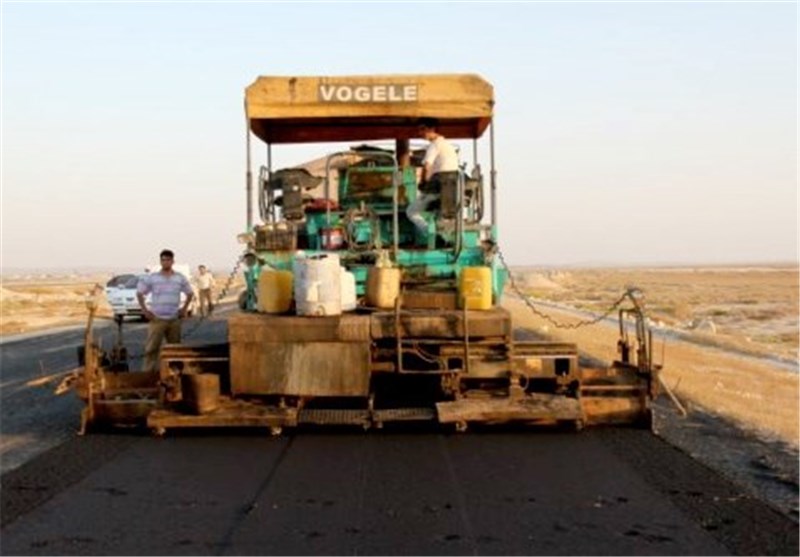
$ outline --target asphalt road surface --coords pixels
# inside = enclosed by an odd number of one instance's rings
[[[13,469],[40,453],[74,436],[79,424],[79,412],[83,405],[72,392],[56,397],[53,392],[63,377],[78,365],[78,347],[83,346],[85,327],[71,327],[64,330],[13,336],[0,340],[0,466],[0,474]],[[226,337],[226,324],[224,317],[233,307],[228,305],[222,307],[215,317],[201,322],[196,319],[187,320],[183,327],[185,341],[189,343],[223,342]],[[126,320],[123,327],[123,340],[129,351],[133,370],[141,367],[147,323]],[[117,340],[117,326],[109,320],[97,320],[94,335],[104,349],[109,350]]]
[[[2,474],[1,554],[135,554],[139,555],[316,554],[596,554],[637,555],[798,554],[797,524],[647,431],[624,429],[589,429],[579,433],[549,430],[486,429],[458,435],[435,428],[411,428],[376,431],[303,429],[275,439],[262,431],[169,432],[164,439],[133,431],[74,437],[79,405],[71,397],[53,398],[50,376],[74,366],[75,347],[81,341],[80,330],[2,344],[2,437],[13,427],[13,437],[58,438],[53,447]],[[224,339],[225,322],[221,320],[204,323],[193,336],[198,342]],[[128,335],[132,352],[140,348],[144,327],[134,325]]]

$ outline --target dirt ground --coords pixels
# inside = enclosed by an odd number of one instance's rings
[[[88,315],[86,301],[95,285],[105,286],[114,273],[97,273],[95,274],[52,274],[26,275],[22,274],[3,276],[0,280],[0,337],[85,323]],[[99,303],[98,316],[109,318],[113,315],[103,291],[98,298]],[[240,276],[235,278],[227,291],[238,294],[244,283]],[[218,285],[225,286],[228,277],[220,275],[217,279]],[[226,300],[232,297],[226,295]]]
[[[798,410],[798,267],[671,269],[595,269],[560,271],[516,270],[512,287],[543,305],[539,309],[571,324],[579,320],[568,308],[589,309],[596,313],[607,310],[628,286],[636,285],[645,293],[645,307],[656,333],[655,361],[664,363],[663,378],[678,396],[710,412],[733,420],[764,435],[773,436],[797,446],[800,433]],[[562,329],[534,314],[520,301],[508,296],[507,306],[514,314],[516,324],[523,322],[540,333],[578,344],[583,352],[605,361],[616,358],[616,332],[609,327],[586,327],[575,330]],[[563,312],[550,303],[563,304]]]
[[[516,283],[522,291],[533,297],[591,311],[603,311],[630,286],[639,287],[645,294],[647,310],[655,326],[689,337],[694,342],[787,361],[797,366],[798,356],[798,315],[800,300],[800,273],[797,266],[776,266],[755,267],[697,267],[565,269],[520,269],[515,272]]]
[[[0,303],[2,307],[0,318],[0,335],[10,335],[76,324],[86,320],[87,313],[86,298],[95,283],[104,285],[112,276],[44,276],[37,279],[15,277],[3,278],[0,288]],[[103,296],[100,314],[111,317],[111,309]]]

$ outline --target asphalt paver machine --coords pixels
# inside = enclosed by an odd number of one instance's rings
[[[86,403],[82,424],[145,423],[157,433],[180,427],[263,426],[275,433],[300,424],[350,424],[368,428],[399,421],[433,421],[464,431],[472,423],[568,424],[577,428],[595,424],[651,424],[650,402],[656,393],[658,367],[652,363],[652,341],[636,292],[628,292],[619,302],[620,335],[618,360],[605,367],[582,367],[577,346],[563,342],[515,340],[510,312],[501,305],[508,274],[499,252],[497,197],[502,194],[495,167],[493,86],[475,74],[320,77],[259,77],[245,92],[247,163],[246,227],[242,235],[247,289],[228,321],[228,342],[218,345],[168,345],[163,348],[158,372],[115,371],[87,328],[85,364],[73,383]],[[416,144],[420,118],[435,118],[442,136],[470,147],[460,149],[461,168],[442,183],[438,203],[424,212],[428,234],[421,235],[406,216],[406,208],[417,198],[424,145]],[[328,148],[312,164],[273,169],[273,150],[288,144],[315,144]],[[265,162],[254,169],[254,152],[264,153]],[[483,166],[478,153],[489,153]]]

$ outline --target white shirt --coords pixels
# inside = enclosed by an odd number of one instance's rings
[[[444,137],[439,136],[428,145],[423,163],[425,165],[431,164],[429,179],[436,174],[440,172],[449,172],[458,170],[458,156],[456,151],[452,144],[447,141]]]
[[[207,273],[197,275],[197,280],[198,288],[201,290],[211,289],[214,285],[214,280],[212,274],[209,272],[205,272]]]

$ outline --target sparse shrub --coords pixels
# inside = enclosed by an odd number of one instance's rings
[[[752,320],[759,321],[766,321],[783,317],[784,313],[778,310],[772,309],[768,309],[765,308],[761,309],[751,310],[745,312],[745,317]]]

